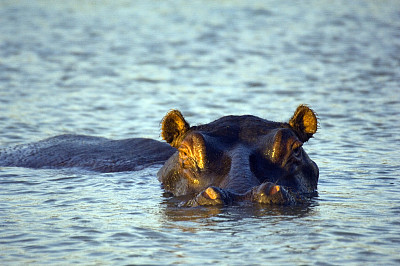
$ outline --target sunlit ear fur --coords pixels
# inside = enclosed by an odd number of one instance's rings
[[[186,121],[180,111],[176,110],[170,110],[164,117],[161,123],[161,135],[163,139],[173,147],[178,148],[183,139],[190,127],[190,126]]]
[[[310,108],[308,106],[304,105],[299,105],[301,106],[298,106],[292,117],[289,121],[290,126],[298,133],[299,139],[303,142],[305,142],[309,140],[317,130],[318,126],[318,121],[316,113]]]

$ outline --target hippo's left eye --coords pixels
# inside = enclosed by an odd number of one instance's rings
[[[304,144],[298,141],[294,143],[293,142],[292,149],[293,155],[297,157],[301,156],[302,150],[301,146]]]

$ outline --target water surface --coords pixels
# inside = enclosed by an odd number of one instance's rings
[[[164,194],[156,179],[157,166],[136,172],[102,174],[73,169],[52,170],[48,169],[0,168],[0,264],[195,264],[214,263],[218,264],[333,265],[341,264],[394,265],[400,263],[400,162],[400,70],[400,3],[395,1],[303,1],[299,4],[286,4],[281,1],[225,1],[3,1],[0,5],[0,147],[35,141],[63,133],[87,134],[117,139],[136,137],[160,139],[159,124],[168,109],[180,109],[191,125],[210,122],[226,114],[253,114],[270,120],[287,121],[299,103],[309,104],[318,114],[321,123],[317,133],[304,147],[320,168],[319,196],[305,206],[296,207],[240,206],[189,209],[177,208]]]

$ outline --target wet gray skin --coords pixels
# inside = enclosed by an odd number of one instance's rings
[[[290,204],[303,202],[306,197],[316,193],[319,171],[317,166],[308,156],[302,147],[303,143],[309,140],[316,131],[318,122],[315,114],[308,106],[300,105],[288,123],[273,122],[249,115],[243,116],[226,116],[208,124],[190,127],[180,112],[176,110],[169,112],[164,118],[162,124],[162,137],[173,147],[177,150],[158,172],[158,177],[165,190],[176,196],[190,195],[191,199],[186,202],[186,206],[227,204],[240,201],[251,201],[266,204]]]
[[[35,168],[48,168],[77,167],[102,172],[134,171],[156,164],[165,164],[158,172],[158,177],[164,189],[175,196],[185,196],[185,206],[230,204],[235,202],[250,201],[265,204],[289,204],[300,203],[316,192],[319,173],[317,165],[310,159],[302,147],[303,143],[309,140],[317,130],[317,116],[308,106],[300,105],[287,123],[274,122],[250,115],[240,116],[226,116],[207,124],[190,127],[180,112],[176,110],[169,111],[162,121],[162,136],[166,143],[150,139],[137,138],[121,140],[110,140],[105,138],[75,135],[62,135],[34,143],[7,148],[0,150],[0,166],[15,166]]]

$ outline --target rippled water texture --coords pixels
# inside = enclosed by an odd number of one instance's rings
[[[400,1],[304,1],[286,4],[281,1],[17,1],[0,2],[0,147],[26,143],[64,133],[76,133],[114,138],[145,137],[159,139],[159,123],[164,114],[172,108],[180,109],[191,124],[207,123],[226,114],[252,114],[272,120],[287,121],[299,103],[307,103],[315,109],[320,119],[319,132],[304,147],[320,168],[319,197],[307,206],[292,208],[253,206],[185,209],[176,207],[165,198],[156,178],[157,167],[135,172],[103,174],[82,171],[78,169],[38,170],[19,168],[0,168],[0,264],[164,264],[171,263],[194,264],[343,264],[392,265],[400,263],[400,145]]]

